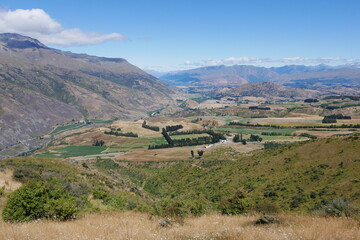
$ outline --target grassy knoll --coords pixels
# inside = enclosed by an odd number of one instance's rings
[[[72,124],[61,126],[60,126],[56,128],[51,132],[50,131],[49,135],[56,135],[67,131],[81,128],[86,126],[88,124],[84,123],[81,123],[77,124]]]
[[[72,145],[74,146],[69,146],[61,148],[52,149],[51,151],[39,154],[36,154],[36,156],[43,157],[50,157],[65,158],[79,156],[91,155],[100,153],[106,149],[106,147],[102,146],[103,147],[97,146],[80,146]]]

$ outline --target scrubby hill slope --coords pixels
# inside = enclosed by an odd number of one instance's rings
[[[145,188],[155,196],[180,202],[194,203],[201,202],[205,208],[211,206],[216,207],[221,201],[234,194],[237,190],[241,190],[245,196],[245,200],[249,207],[256,207],[260,204],[266,204],[271,209],[275,206],[283,210],[305,212],[322,207],[333,199],[346,199],[360,206],[360,180],[358,174],[360,170],[360,139],[358,135],[351,137],[339,137],[324,139],[302,143],[298,143],[270,150],[260,151],[250,156],[237,155],[229,149],[222,150],[209,154],[196,163],[181,164],[165,170],[161,173],[146,180]],[[234,162],[223,162],[223,160],[237,160]]]
[[[271,212],[295,212],[307,213],[317,211],[324,214],[337,215],[343,214],[357,216],[360,203],[360,180],[358,174],[360,170],[360,139],[358,135],[334,137],[288,145],[265,151],[261,150],[249,154],[239,154],[228,148],[224,148],[205,153],[202,158],[185,159],[181,162],[171,161],[150,162],[103,159],[89,160],[85,162],[73,162],[41,158],[11,158],[3,160],[0,165],[6,171],[13,171],[15,179],[30,187],[37,181],[39,187],[43,184],[51,189],[56,186],[63,191],[68,201],[81,200],[76,207],[79,211],[124,210],[137,210],[163,216],[183,217],[193,215],[198,216],[208,213],[219,212],[229,214],[240,214],[255,211],[266,213]],[[334,201],[341,205],[339,209],[334,208]],[[328,212],[329,206],[336,212]],[[68,195],[76,199],[68,200]],[[5,197],[9,196],[6,190]]]

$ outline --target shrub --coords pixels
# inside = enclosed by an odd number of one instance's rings
[[[4,194],[5,187],[1,187],[3,188],[0,188],[0,199]]]
[[[190,211],[192,215],[197,216],[201,216],[205,214],[206,213],[206,209],[203,203],[199,201],[197,201],[192,204],[191,204],[189,208],[190,208]]]
[[[79,210],[76,205],[76,202],[74,198],[61,198],[57,199],[51,199],[45,203],[44,208],[44,216],[47,218],[51,218],[61,220],[66,220],[75,218],[76,214],[80,211]]]
[[[283,145],[283,144],[275,142],[266,142],[264,145],[264,149],[271,149],[279,147]]]
[[[94,199],[101,199],[103,200],[107,198],[108,197],[108,193],[104,190],[102,189],[98,189],[93,191],[93,195]]]
[[[40,174],[36,171],[32,169],[21,168],[17,168],[13,173],[13,177],[15,180],[23,183],[30,180],[37,180],[41,178]]]
[[[302,137],[306,137],[312,139],[316,139],[318,138],[314,135],[307,133],[302,133],[298,136]]]
[[[102,140],[95,140],[92,145],[93,146],[104,146],[105,144],[106,143]]]
[[[267,214],[279,213],[280,211],[280,210],[279,206],[272,202],[268,200],[264,200],[260,202],[256,204],[255,203],[254,209],[255,211],[260,213]]]
[[[351,204],[348,200],[339,198],[332,200],[326,204],[322,206],[315,211],[316,212],[320,215],[327,216],[344,217],[349,217],[353,215],[356,211],[356,210]]]
[[[249,202],[247,200],[244,192],[240,190],[239,190],[232,196],[231,196],[220,202],[220,209],[222,214],[231,215],[242,214],[247,212],[250,206]]]
[[[233,138],[233,142],[240,142],[241,141],[240,136],[239,134],[235,134],[235,136]]]
[[[64,220],[75,218],[75,217],[79,210],[77,207],[75,198],[66,193],[60,186],[51,186],[48,184],[35,183],[30,185],[24,185],[9,195],[9,198],[4,208],[2,215],[5,221],[18,222],[22,222],[29,221],[41,218],[50,218]]]
[[[110,206],[117,209],[121,210],[125,209],[126,200],[119,196],[109,196],[103,200],[103,203],[108,206]]]
[[[163,210],[161,215],[171,217],[182,217],[180,218],[186,217],[189,213],[189,209],[190,208],[186,207],[185,203],[179,200],[168,203],[164,206],[163,205]]]
[[[257,141],[261,142],[262,140],[262,138],[257,135],[255,135],[251,134],[249,139],[247,140],[252,142]]]

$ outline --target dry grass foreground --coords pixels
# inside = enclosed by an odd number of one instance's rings
[[[182,225],[175,225],[167,228],[159,226],[159,218],[151,218],[147,215],[133,212],[122,213],[103,215],[89,215],[79,220],[64,222],[41,221],[19,224],[13,224],[0,222],[0,239],[24,240],[22,239],[35,240],[54,239],[73,240],[88,239],[99,240],[122,239],[142,240],[153,239],[172,239],[177,240],[194,239],[198,240],[202,239],[207,240],[213,239],[224,240],[234,239],[239,240],[245,239],[268,240],[302,239],[311,240],[341,240],[360,239],[360,229],[358,223],[353,220],[337,218],[323,218],[299,216],[278,216],[283,223],[269,226],[255,226],[254,222],[259,216],[232,216],[210,215],[197,218],[187,218]]]

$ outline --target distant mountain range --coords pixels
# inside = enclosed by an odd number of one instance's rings
[[[35,138],[50,131],[53,126],[73,119],[96,118],[100,119],[123,118],[137,118],[146,115],[147,111],[158,109],[172,101],[173,89],[161,81],[129,63],[124,59],[118,58],[107,58],[91,56],[84,54],[76,54],[49,48],[37,40],[16,34],[4,33],[0,35],[0,156],[12,146],[18,149],[30,149],[36,145]]]
[[[325,94],[339,93],[356,94],[360,94],[360,70],[359,65],[346,65],[334,67],[325,65],[310,66],[296,65],[289,65],[281,67],[276,67],[268,68],[245,65],[223,66],[225,65],[217,66],[205,67],[165,74],[159,77],[164,82],[174,86],[200,87],[221,87],[238,86],[250,82],[275,82],[282,85],[290,87],[317,90]]]

